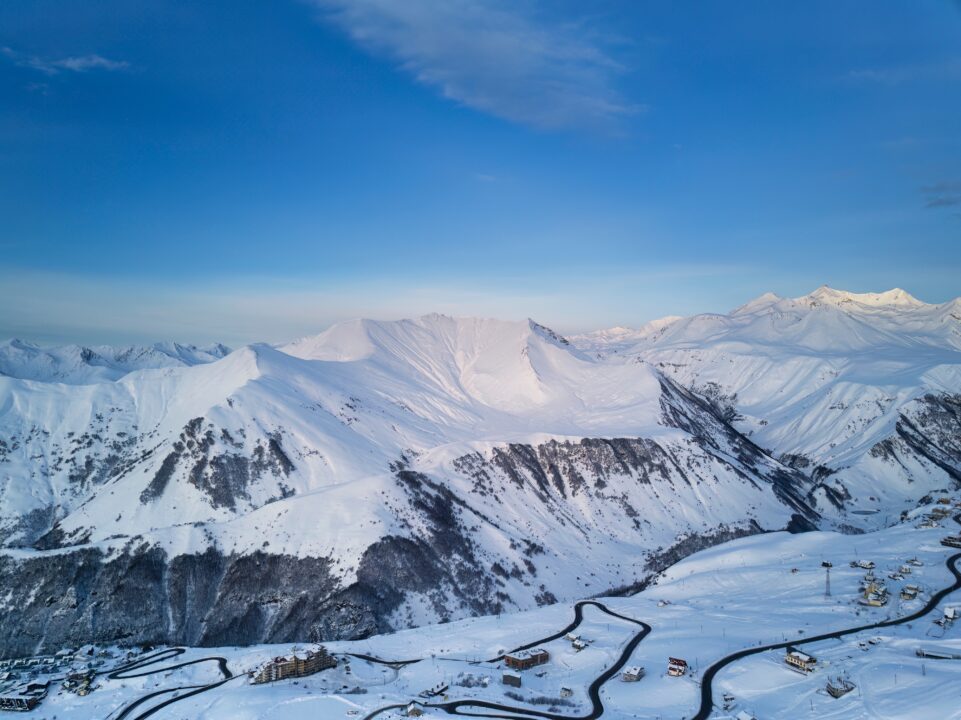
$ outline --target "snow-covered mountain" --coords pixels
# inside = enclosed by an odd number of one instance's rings
[[[231,643],[311,637],[346,637],[472,614],[522,608],[641,584],[673,560],[711,543],[764,529],[809,528],[818,520],[805,501],[807,477],[767,456],[722,420],[711,405],[644,363],[607,362],[582,352],[541,324],[431,316],[400,322],[354,321],[279,348],[253,344],[208,364],[133,371],[115,381],[76,385],[0,377],[0,526],[7,549],[0,557],[0,577],[7,592],[0,621],[0,651],[10,654],[85,638]]]
[[[0,378],[0,569],[0,654],[16,654],[90,639],[215,644],[351,637],[475,614],[506,611],[641,586],[673,561],[710,544],[766,529],[865,528],[961,476],[959,303],[928,306],[899,291],[859,296],[824,288],[794,301],[766,295],[727,315],[668,318],[635,331],[620,330],[565,339],[542,325],[433,315],[398,322],[352,321],[284,346],[252,345],[208,362],[199,350],[141,369],[118,365],[122,352],[96,349],[118,366],[116,379],[59,381],[23,362],[19,377]]]
[[[147,346],[90,346],[69,345],[45,348],[17,339],[0,343],[0,375],[29,380],[78,384],[115,380],[135,370],[152,368],[192,366],[220,359],[230,352],[229,348],[219,344],[203,347],[173,343],[158,343]]]
[[[711,399],[739,430],[783,460],[803,470],[821,485],[814,493],[819,511],[851,525],[863,526],[871,516],[848,514],[849,510],[896,512],[925,492],[961,481],[961,299],[935,305],[923,303],[899,288],[882,293],[857,294],[822,287],[808,295],[790,300],[768,293],[725,315],[707,314],[676,320],[657,334],[646,334],[628,348],[619,342],[607,343],[603,336],[579,337],[576,344],[584,351],[630,362],[648,362],[681,384]]]

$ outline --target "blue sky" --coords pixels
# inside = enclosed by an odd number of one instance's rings
[[[858,292],[901,286],[930,303],[961,295],[961,6],[957,2],[706,0],[697,2],[478,0],[227,0],[198,3],[126,0],[79,3],[7,0],[0,9],[0,335],[55,342],[280,340],[320,330],[333,321],[356,316],[391,318],[434,311],[536,319],[566,332],[618,324],[635,325],[661,315],[727,310],[766,290],[798,296],[824,283]]]

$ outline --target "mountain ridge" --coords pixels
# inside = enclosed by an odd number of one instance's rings
[[[642,586],[674,560],[717,541],[770,530],[871,529],[933,489],[961,483],[961,363],[951,305],[918,305],[897,293],[875,294],[892,308],[841,299],[838,305],[765,297],[727,315],[669,318],[633,331],[565,337],[538,323],[429,315],[402,321],[352,320],[285,345],[252,344],[207,362],[135,369],[118,378],[79,385],[0,377],[0,577],[5,587],[43,587],[38,596],[19,593],[5,601],[0,628],[0,655],[71,641],[118,640],[122,626],[131,642],[219,644],[347,637]],[[138,617],[125,578],[140,571],[147,611]]]

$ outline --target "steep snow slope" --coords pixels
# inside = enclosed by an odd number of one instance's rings
[[[797,299],[784,299],[768,293],[725,315],[700,315],[673,322],[659,335],[643,337],[629,349],[618,347],[619,355],[651,363],[681,383],[712,399],[743,433],[825,483],[817,494],[822,512],[834,512],[838,503],[848,497],[863,509],[891,511],[935,488],[961,480],[961,457],[958,440],[961,424],[961,298],[941,305],[927,305],[899,289],[881,293],[855,294],[824,287]],[[577,344],[586,351],[604,354],[606,344],[584,340]],[[864,524],[864,518],[845,516],[844,522]]]
[[[84,638],[236,643],[304,637],[343,637],[472,614],[518,608],[640,584],[671,561],[713,542],[766,529],[809,527],[817,519],[805,502],[808,479],[773,460],[726,424],[708,403],[671,382],[645,363],[600,361],[539,324],[434,316],[399,322],[352,321],[281,348],[255,344],[206,365],[133,371],[117,381],[78,386],[0,379],[0,526],[10,550],[0,556],[0,578],[6,587],[23,588],[0,624],[0,651],[8,653]]]
[[[189,366],[215,361],[229,353],[229,349],[220,344],[202,348],[174,343],[158,343],[148,346],[90,346],[68,345],[45,349],[17,338],[0,344],[0,375],[23,379],[72,384],[83,384],[115,380],[137,369]]]

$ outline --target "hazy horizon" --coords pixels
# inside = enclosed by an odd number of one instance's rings
[[[692,5],[600,0],[587,11],[579,3],[488,0],[222,0],[186,6],[143,0],[70,4],[41,0],[0,4],[0,335],[52,342],[107,342],[156,339],[242,341],[292,337],[349,317],[402,317],[432,312],[513,318],[532,316],[565,332],[641,322],[664,315],[724,311],[768,290],[795,297],[823,283],[860,292],[900,286],[933,303],[961,295],[961,62],[961,4],[777,3],[749,0],[736,8],[719,0]]]
[[[540,316],[532,314],[513,315],[476,312],[442,311],[435,309],[390,315],[345,315],[325,321],[313,320],[309,314],[295,308],[303,306],[303,297],[295,295],[287,297],[289,316],[256,317],[257,324],[272,325],[274,330],[267,330],[260,336],[242,333],[242,325],[229,325],[222,337],[207,337],[201,334],[191,334],[191,326],[188,320],[190,300],[189,296],[180,296],[183,302],[175,302],[166,297],[158,298],[158,302],[168,303],[175,316],[168,322],[185,328],[181,336],[152,336],[132,330],[125,332],[118,328],[114,318],[110,327],[91,326],[87,335],[78,331],[50,334],[0,333],[0,341],[21,340],[43,347],[50,347],[64,344],[101,345],[149,344],[157,342],[171,342],[199,345],[225,344],[233,349],[256,342],[281,343],[320,333],[338,323],[359,319],[367,319],[388,322],[416,318],[435,313],[457,317],[482,317],[511,321],[534,320],[566,335],[580,334],[620,327],[636,329],[648,322],[670,316],[686,316],[704,313],[725,314],[767,292],[771,292],[783,298],[801,297],[817,289],[812,287],[804,292],[788,293],[767,290],[744,297],[728,307],[715,307],[690,313],[667,312],[627,322],[613,322],[592,326],[573,326],[563,321],[551,322]],[[242,320],[248,315],[231,309],[231,301],[226,301],[220,309],[224,322]],[[908,288],[897,286],[917,299],[928,304],[939,304],[956,299],[952,296],[936,300],[913,292]],[[836,290],[859,293],[880,293],[896,287],[857,289],[832,286]],[[141,308],[133,308],[129,320],[135,323],[143,312]],[[283,329],[275,327],[280,321]]]

